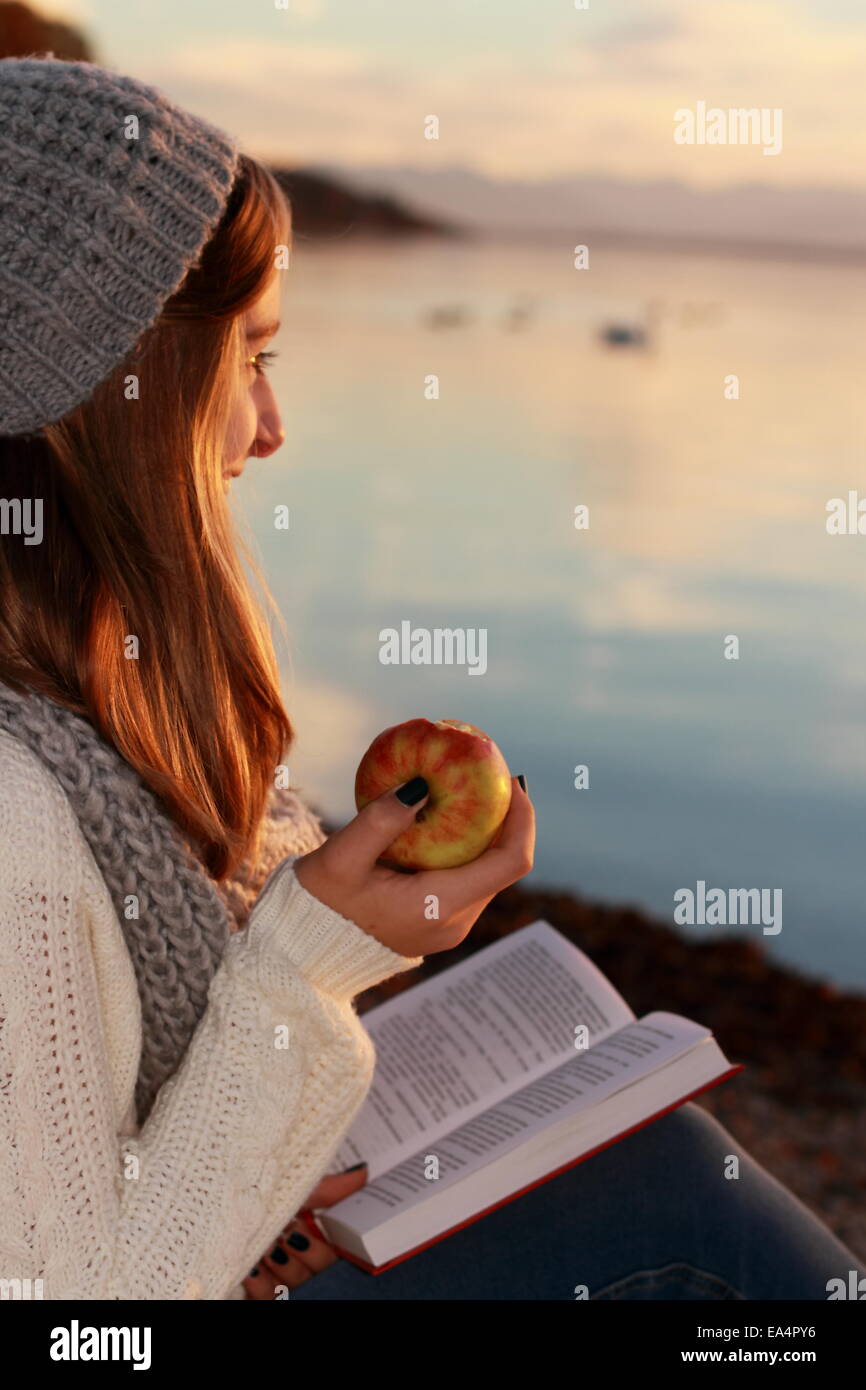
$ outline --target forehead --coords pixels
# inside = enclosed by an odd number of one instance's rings
[[[244,328],[248,337],[260,336],[278,320],[280,314],[281,282],[278,273],[273,274],[265,291],[244,314]]]

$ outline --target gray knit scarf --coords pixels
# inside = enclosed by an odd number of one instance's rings
[[[177,1069],[206,1006],[210,983],[220,962],[231,931],[228,907],[214,882],[139,775],[87,720],[34,691],[22,696],[0,683],[0,725],[35,753],[65,791],[108,888],[135,968],[142,1013],[142,1052],[135,1094],[139,1125],[144,1123],[161,1086]]]

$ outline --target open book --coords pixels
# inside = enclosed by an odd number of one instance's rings
[[[363,1158],[369,1163],[369,1180],[358,1192],[315,1215],[326,1237],[343,1256],[376,1274],[425,1248],[743,1069],[728,1062],[707,1028],[667,1012],[654,1012],[639,1020],[589,958],[545,921],[534,922],[362,1015],[378,1054],[372,1087],[330,1166],[336,1172]]]

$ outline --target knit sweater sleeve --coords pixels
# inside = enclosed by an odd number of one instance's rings
[[[302,1204],[324,1172],[367,1094],[375,1062],[373,1046],[352,1003],[358,992],[421,961],[398,955],[310,895],[298,882],[291,858],[270,874],[245,928],[231,937],[210,988],[209,1002],[178,1070],[162,1088],[143,1128],[133,1136],[121,1133],[114,1102],[119,1063],[107,1039],[111,970],[93,946],[92,901],[102,884],[65,796],[45,772],[16,766],[22,785],[4,788],[0,816],[0,1277],[42,1279],[45,1299],[222,1299],[237,1295],[237,1285]]]

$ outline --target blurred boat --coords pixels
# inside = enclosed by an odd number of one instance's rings
[[[534,306],[528,301],[517,301],[507,309],[504,318],[504,325],[508,331],[522,330],[530,321],[534,313]]]
[[[654,346],[662,307],[659,301],[653,300],[648,303],[643,321],[613,320],[599,329],[599,339],[608,346],[617,347],[625,346],[646,349]]]
[[[460,327],[469,322],[471,316],[466,308],[460,305],[443,305],[429,310],[424,314],[423,319],[427,326],[434,329]]]
[[[623,346],[628,345],[646,347],[647,338],[646,331],[642,326],[623,323],[613,323],[604,327],[600,332],[600,338],[610,346]]]

